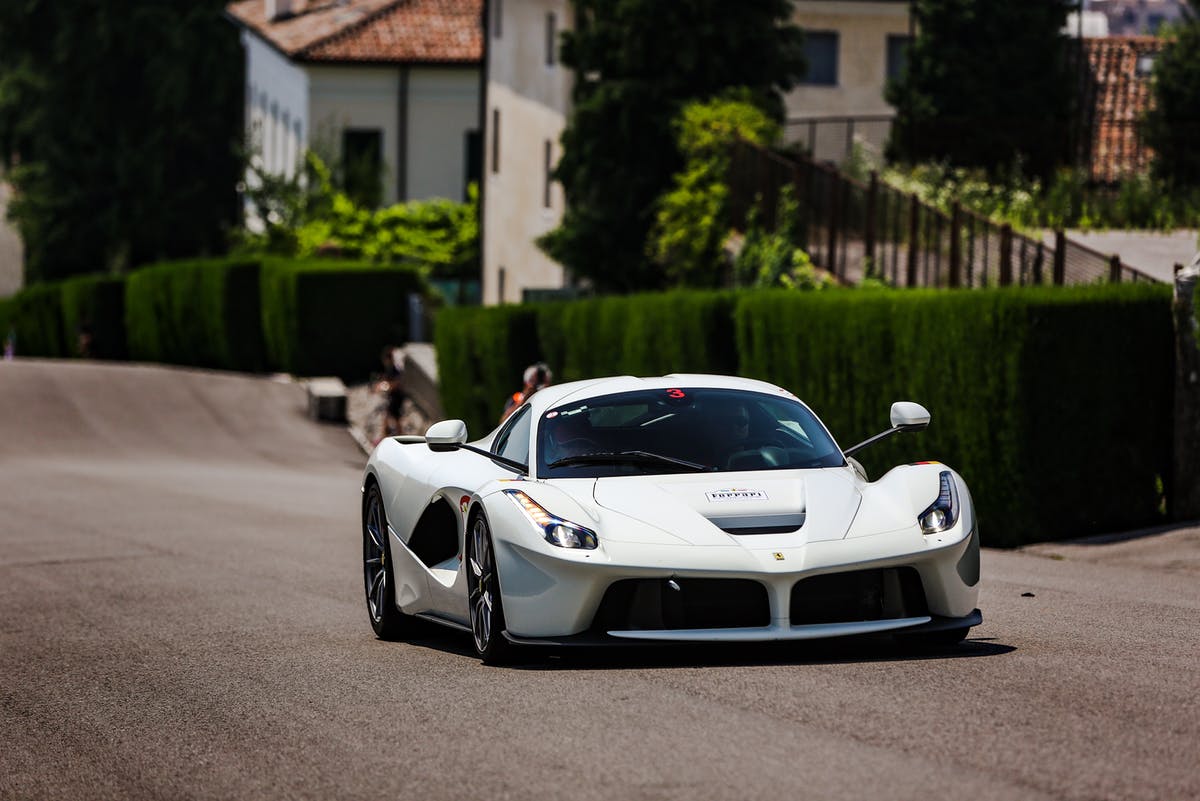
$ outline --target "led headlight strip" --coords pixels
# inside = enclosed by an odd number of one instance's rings
[[[591,530],[552,515],[523,492],[515,489],[507,489],[502,491],[516,504],[550,544],[565,548],[591,550],[597,547],[598,541],[595,533]]]
[[[950,471],[942,471],[939,476],[939,494],[936,500],[919,516],[918,520],[924,534],[932,534],[946,530],[954,526],[958,519],[960,508],[959,500],[956,486]]]

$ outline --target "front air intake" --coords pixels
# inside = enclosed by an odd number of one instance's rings
[[[626,579],[615,582],[607,589],[594,619],[593,629],[597,631],[655,630],[764,627],[770,625],[770,608],[766,588],[756,581],[743,579],[677,578],[670,579]]]
[[[816,576],[800,580],[793,586],[790,603],[791,626],[896,619],[928,615],[928,608],[919,573],[911,566],[842,572]]]

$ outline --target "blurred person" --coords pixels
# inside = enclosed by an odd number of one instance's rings
[[[543,362],[538,362],[527,367],[523,374],[523,386],[521,390],[512,394],[506,401],[500,420],[501,424],[517,409],[539,390],[552,384],[553,376],[549,367]]]
[[[375,391],[386,394],[387,405],[383,436],[392,436],[401,433],[400,419],[406,395],[403,382],[404,374],[401,350],[389,344],[381,352],[382,373],[375,385]]]

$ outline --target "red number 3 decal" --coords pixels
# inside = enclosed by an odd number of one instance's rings
[[[668,397],[675,399],[680,399],[685,397],[684,391],[680,389],[671,389],[667,391]]]

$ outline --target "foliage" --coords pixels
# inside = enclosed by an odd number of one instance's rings
[[[247,193],[266,229],[262,236],[246,235],[241,246],[243,252],[261,255],[280,255],[307,259],[332,253],[340,259],[385,264],[409,264],[419,267],[428,275],[459,279],[477,275],[479,262],[478,189],[471,185],[467,204],[440,198],[403,203],[380,209],[357,204],[347,193],[337,188],[331,169],[311,150],[306,153],[304,177],[290,179],[253,173]],[[256,168],[252,159],[252,174]]]
[[[1155,104],[1142,123],[1141,133],[1146,143],[1154,152],[1154,171],[1157,177],[1173,187],[1200,189],[1200,149],[1196,144],[1200,139],[1200,0],[1191,0],[1190,11],[1173,31],[1173,37],[1155,60],[1152,89]]]
[[[1020,229],[1056,228],[1142,228],[1166,230],[1200,225],[1200,191],[1173,190],[1160,179],[1144,175],[1127,178],[1114,188],[1091,186],[1084,172],[1065,168],[1056,171],[1050,183],[1013,174],[990,177],[981,169],[954,168],[945,163],[928,163],[907,167],[897,165],[884,170],[880,176],[885,182],[947,212],[956,199],[965,208]]]
[[[563,34],[562,63],[577,75],[572,91],[572,112],[562,137],[563,155],[554,173],[566,192],[567,208],[560,227],[539,240],[540,245],[575,276],[592,282],[597,289],[625,291],[662,286],[668,277],[646,267],[647,234],[654,223],[659,198],[683,166],[671,124],[687,101],[714,97],[728,87],[747,87],[748,97],[778,120],[783,115],[779,91],[789,89],[803,72],[802,34],[790,21],[793,7],[785,0],[747,0],[735,4],[719,0],[687,0],[665,3],[654,0],[575,0],[576,28]]]
[[[0,332],[0,336],[7,337],[10,332],[15,336],[15,346],[17,355],[29,357],[45,357],[56,358],[68,355],[69,349],[63,334],[62,291],[59,283],[45,283],[28,286],[4,302],[5,307],[0,313],[0,317],[7,317],[7,323]]]
[[[124,359],[127,355],[124,312],[125,282],[124,277],[105,275],[76,276],[61,283],[63,334],[69,355],[106,359]],[[81,352],[81,337],[85,332],[90,340],[86,353]]]
[[[873,476],[891,465],[929,458],[942,459],[962,473],[973,490],[985,543],[1002,546],[1152,524],[1159,516],[1155,477],[1168,474],[1171,458],[1169,414],[1147,417],[1128,413],[1132,408],[1169,408],[1171,392],[1171,332],[1169,290],[1161,286],[1115,285],[1101,287],[972,291],[915,291],[882,295],[838,293],[758,293],[744,297],[736,313],[742,374],[773,380],[805,398],[847,445],[885,428],[888,404],[901,398],[925,403],[933,413],[933,425],[918,437],[899,436],[864,451],[861,458]]]
[[[273,368],[299,375],[336,375],[347,380],[364,380],[377,365],[378,352],[387,344],[406,341],[408,330],[408,294],[426,292],[421,272],[412,267],[331,261],[298,261],[267,258],[261,266],[261,324],[269,361]]]
[[[782,287],[792,289],[817,290],[836,286],[836,281],[826,272],[817,270],[806,252],[798,246],[799,207],[790,184],[780,192],[777,216],[780,222],[775,231],[766,231],[760,222],[758,210],[754,208],[748,216],[744,242],[734,262],[735,286],[757,288]]]
[[[723,269],[721,247],[730,229],[727,186],[731,146],[740,139],[761,145],[774,143],[780,127],[760,109],[751,103],[747,91],[734,91],[718,99],[688,103],[674,122],[678,148],[685,161],[683,169],[673,177],[673,187],[658,200],[655,221],[647,242],[647,255],[662,271],[670,284],[714,287],[721,283]]]
[[[101,271],[118,272],[153,260],[221,251],[236,213],[235,187],[243,171],[236,147],[241,136],[242,58],[237,32],[222,15],[224,0],[166,4],[155,0],[123,2],[24,0],[0,3],[0,153],[12,167],[8,175],[17,192],[10,210],[25,243],[27,283]]]
[[[942,459],[962,473],[973,490],[986,544],[1003,546],[1146,525],[1160,520],[1161,490],[1157,478],[1171,474],[1171,415],[1135,415],[1129,409],[1169,407],[1172,389],[1170,289],[1145,283],[1087,287],[886,293],[757,291],[672,293],[603,298],[556,304],[444,310],[438,318],[437,345],[446,414],[465,419],[476,436],[492,430],[506,396],[516,388],[525,364],[546,359],[561,381],[624,373],[643,375],[689,371],[740,374],[778,383],[805,398],[846,446],[886,428],[889,404],[901,398],[923,402],[933,411],[933,425],[921,435],[891,438],[864,451],[861,459],[876,478],[881,468],[927,458]]]
[[[909,47],[905,72],[888,86],[884,97],[898,112],[889,148],[904,161],[944,160],[955,166],[981,167],[993,174],[1017,164],[1029,175],[1047,176],[1068,157],[1075,104],[1073,49],[1062,31],[1067,15],[1077,4],[1072,0],[1042,0],[1038,2],[996,2],[992,0],[914,0],[916,39]]]
[[[260,262],[251,259],[230,258],[159,263],[130,273],[126,280],[125,303],[126,336],[130,357],[135,360],[237,370],[260,371],[266,368],[260,319],[259,284]]]
[[[674,372],[735,372],[736,366],[731,314],[736,296],[729,292],[672,291],[668,293],[599,298],[569,302],[477,308],[444,308],[438,315],[435,335],[442,401],[448,416],[465,419],[474,436],[481,436],[494,427],[507,396],[520,387],[521,373],[528,364],[541,360],[549,364],[558,382],[615,374],[647,375]]]

